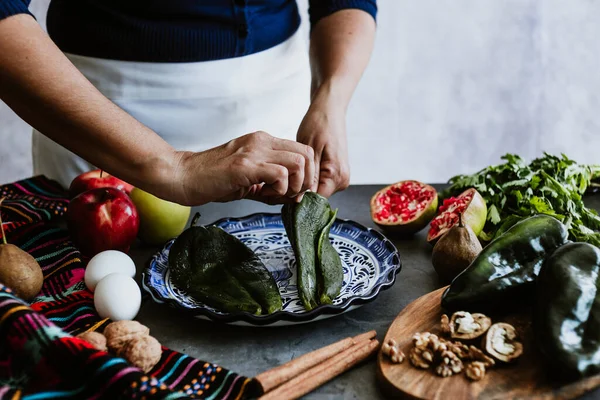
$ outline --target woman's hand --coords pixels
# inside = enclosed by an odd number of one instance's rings
[[[317,179],[317,183],[313,190],[326,197],[349,186],[349,168],[345,120],[347,107],[356,86],[368,62],[373,45],[375,30],[375,21],[368,13],[357,9],[344,9],[319,20],[312,29],[310,45],[310,57],[312,77],[311,92],[311,105],[298,131],[297,140],[314,148]]]
[[[220,202],[248,198],[272,204],[298,200],[302,193],[312,187],[315,174],[314,153],[311,147],[293,141],[275,138],[264,132],[255,132],[233,140],[221,146],[200,153],[182,152],[177,154],[179,158],[171,190],[177,202],[188,205],[198,205],[214,201]]]
[[[315,191],[323,196],[328,197],[335,193],[348,187],[350,174],[346,134],[345,117],[345,110],[331,102],[314,99],[300,126],[297,136],[297,141],[311,147],[314,151],[315,177],[311,190]]]

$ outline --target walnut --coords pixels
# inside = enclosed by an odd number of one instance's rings
[[[461,360],[462,360],[466,359],[470,357],[469,351],[469,347],[466,345],[462,343],[457,341],[455,342],[448,341],[447,344],[449,352],[450,351],[457,355]]]
[[[450,325],[449,317],[445,314],[444,313],[441,317],[441,329],[442,333],[446,335],[450,335],[451,332]]]
[[[390,339],[382,345],[382,353],[390,359],[392,363],[402,363],[405,357],[404,353],[400,350],[395,340],[394,339]]]
[[[437,338],[433,339],[430,339],[428,347],[432,350],[437,354],[440,354],[448,350],[448,344],[445,340]]]
[[[405,358],[405,354],[400,350],[396,347],[392,347],[390,348],[390,352],[388,355],[392,363],[401,363],[403,362]]]
[[[441,356],[441,360],[439,364],[435,370],[436,374],[442,377],[448,377],[460,373],[463,369],[463,364],[461,360],[453,353],[449,351],[445,351]]]
[[[389,349],[393,347],[397,347],[397,342],[393,339],[388,339],[382,346],[382,352],[387,355],[389,355],[386,353],[389,353]]]
[[[100,351],[107,351],[107,341],[106,337],[102,334],[98,332],[92,331],[88,331],[80,334],[75,337],[82,339],[90,344],[96,349]]]
[[[434,342],[439,340],[438,336],[429,332],[426,332],[422,333],[416,333],[413,337],[413,343],[415,347],[416,348],[424,350],[430,347],[430,342],[434,340]]]
[[[418,368],[425,369],[429,368],[433,361],[433,353],[428,349],[422,349],[414,347],[409,354],[409,359],[412,365]]]
[[[138,335],[127,342],[122,351],[122,356],[130,363],[147,373],[159,362],[162,354],[161,344],[154,337],[147,335]]]
[[[486,355],[483,351],[476,347],[472,345],[469,348],[469,359],[476,362],[481,362],[484,366],[488,368],[494,365],[495,365],[495,363],[494,359]]]
[[[481,336],[488,330],[491,325],[491,319],[483,314],[476,313],[472,314],[465,311],[458,311],[453,314],[450,320],[449,329],[450,327],[450,336],[454,339],[470,340]]]
[[[486,352],[499,361],[509,362],[521,356],[523,349],[523,345],[518,340],[518,336],[516,330],[512,325],[505,323],[496,323],[489,328],[484,341]]]
[[[479,361],[474,361],[466,365],[465,374],[467,378],[473,381],[478,381],[482,379],[485,375],[486,371],[486,367],[484,363]]]
[[[109,349],[117,355],[121,355],[122,352],[126,343],[136,337],[141,336],[149,336],[149,328],[136,321],[124,321],[111,322],[104,330],[104,336],[106,337],[108,349]]]

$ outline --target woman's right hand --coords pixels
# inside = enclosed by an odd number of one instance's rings
[[[315,177],[314,153],[312,148],[294,141],[276,138],[264,132],[258,131],[235,139],[221,146],[200,153],[184,152],[178,153],[179,160],[171,190],[175,201],[187,205],[199,205],[214,201],[221,202],[247,198],[271,204],[283,203],[300,199],[301,194],[313,186]]]

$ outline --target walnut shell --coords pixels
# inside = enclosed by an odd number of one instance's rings
[[[96,349],[100,351],[107,351],[107,341],[106,337],[102,334],[98,332],[92,331],[88,331],[80,334],[75,337],[82,339],[90,344]]]
[[[484,346],[487,353],[494,358],[503,362],[510,362],[520,357],[523,351],[523,347],[522,343],[518,341],[518,335],[516,329],[511,325],[507,323],[496,323],[490,327],[484,339]]]
[[[491,319],[483,314],[477,313],[471,313],[464,311],[458,311],[453,314],[450,320],[450,336],[454,339],[469,340],[477,338],[487,332],[491,325]]]
[[[446,335],[450,335],[451,331],[450,326],[450,322],[449,317],[445,314],[444,313],[441,317],[440,321],[441,327],[441,332]]]
[[[150,371],[160,360],[162,355],[161,346],[157,339],[148,335],[143,336],[138,336],[131,339],[123,348],[122,355],[128,362],[139,368],[146,373]]]
[[[132,321],[122,320],[123,321],[112,322],[105,328],[104,332],[107,342],[107,347],[117,355],[121,355],[122,352],[126,343],[134,338],[141,336],[149,336],[149,328],[136,321]]]

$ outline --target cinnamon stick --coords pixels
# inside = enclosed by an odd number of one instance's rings
[[[368,340],[359,342],[339,354],[310,369],[259,398],[259,400],[292,400],[297,399],[308,393],[364,360],[377,351],[380,343],[376,340]]]
[[[264,394],[285,382],[295,377],[299,374],[349,348],[357,343],[372,339],[377,335],[375,330],[358,335],[353,338],[349,337],[322,348],[316,350],[306,354],[270,370],[257,375],[255,379],[261,384]]]

